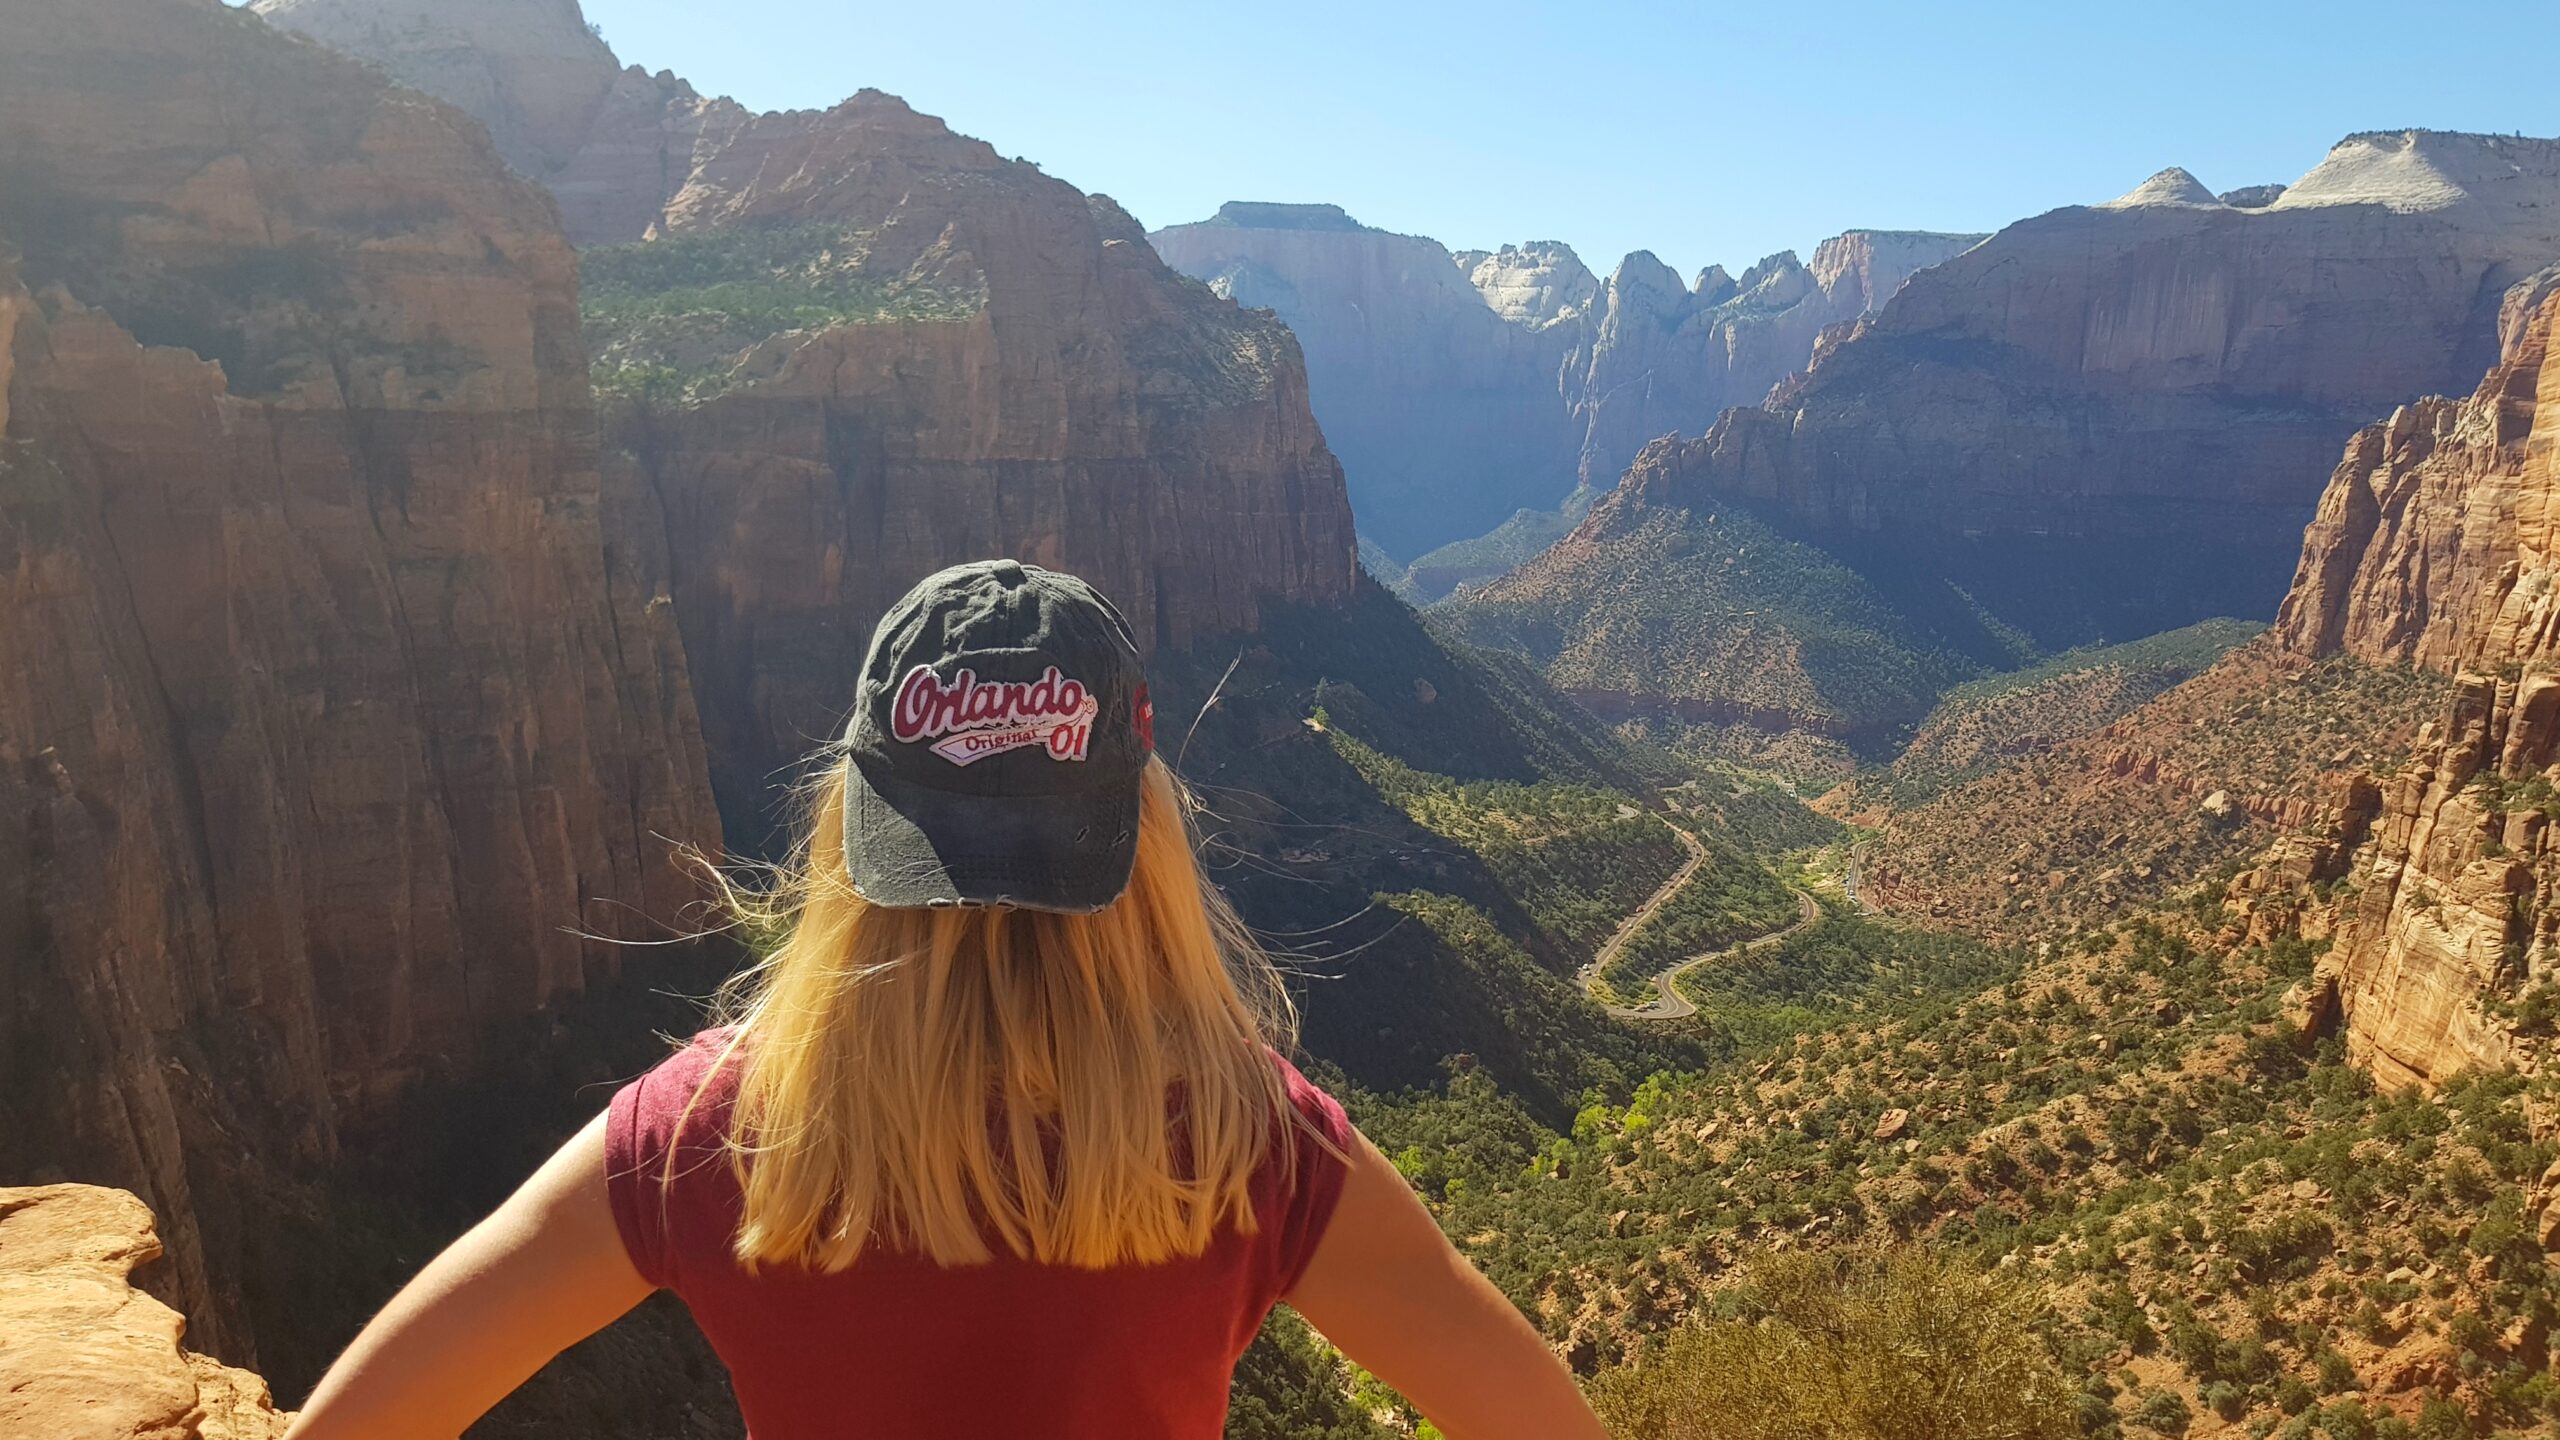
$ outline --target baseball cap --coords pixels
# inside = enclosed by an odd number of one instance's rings
[[[890,609],[873,635],[845,742],[848,771],[843,844],[850,880],[863,898],[881,906],[1001,905],[1074,914],[1103,910],[1125,891],[1135,860],[1143,770],[1153,750],[1153,711],[1131,629],[1115,606],[1080,578],[1010,559],[958,565],[925,578]]]

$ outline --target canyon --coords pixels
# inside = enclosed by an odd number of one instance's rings
[[[1727,410],[1700,434],[1656,439],[1569,534],[1537,557],[1444,603],[1463,633],[1530,652],[1559,684],[1629,713],[1887,745],[1950,685],[2068,647],[2130,640],[2218,617],[2263,618],[2277,609],[2326,471],[2349,434],[2415,396],[2468,387],[2549,288],[2560,245],[2560,141],[2408,131],[2351,136],[2296,185],[2227,202],[2175,169],[2104,205],[2065,208],[2019,223],[1912,276],[1870,316],[1822,335],[1809,366],[1756,406]],[[1814,592],[1846,597],[1855,617],[1803,601]]]
[[[1689,284],[1648,252],[1627,255],[1606,278],[1593,274],[1567,245],[1547,240],[1453,254],[1436,241],[1364,226],[1335,206],[1230,202],[1209,220],[1157,229],[1149,238],[1168,263],[1246,305],[1271,309],[1298,334],[1308,353],[1314,410],[1344,462],[1363,535],[1400,562],[1492,529],[1519,511],[1552,511],[1576,485],[1607,488],[1649,440],[1673,430],[1702,428],[1727,407],[1754,404],[1809,362],[1818,335],[1880,307],[1913,273],[1963,251],[1982,236],[1858,230],[1822,242],[1809,265],[1787,251],[1765,258],[1737,279],[1713,265]],[[1436,578],[1432,597],[1471,574]]]
[[[2258,942],[2308,938],[2326,947],[2292,1004],[2306,1033],[2342,1037],[2348,1057],[2384,1087],[2435,1090],[2517,1060],[2516,1000],[2549,982],[2556,933],[2553,784],[2560,776],[2560,683],[2553,678],[2553,524],[2560,498],[2560,367],[2549,364],[2560,294],[2546,279],[2520,288],[2500,327],[2504,354],[2467,398],[2417,397],[2350,439],[2305,533],[2295,577],[2272,629],[2174,689],[2067,734],[1994,736],[2022,754],[1985,775],[1896,801],[1891,787],[1843,787],[1839,807],[1884,800],[1868,818],[1885,832],[1869,861],[1867,893],[1876,904],[1989,932],[2028,933],[2162,902],[2222,866],[2234,930]]]
[[[996,549],[1092,575],[1132,615],[1220,884],[1286,955],[1310,1055],[1454,1238],[1583,1373],[1630,1382],[1760,1258],[1862,1237],[2026,1286],[2090,1428],[2208,1434],[2392,1422],[2501,1430],[2548,1420],[2550,1254],[2560,1254],[2560,1014],[2553,517],[2560,515],[2554,142],[2404,132],[2353,137],[2300,184],[2215,196],[2184,171],[1981,238],[1866,231],[1691,284],[1643,254],[1600,277],[1552,242],[1456,253],[1319,206],[1248,205],[1164,232],[873,90],[825,110],[762,114],[622,62],[562,0],[24,0],[0,45],[0,817],[0,1181],[0,1282],[0,1432],[274,1440],[289,1401],[360,1316],[638,1064],[740,952],[701,936],[700,859],[771,854],[779,783],[834,733],[871,617],[924,570]],[[662,1302],[565,1358],[488,1436],[735,1434],[714,1358]],[[1285,1325],[1249,1356],[1236,1409],[1255,1440],[1382,1440],[1416,1418]],[[1360,573],[1352,506],[1399,558],[1527,508],[1569,533],[1421,615]],[[1614,1017],[1574,977],[1630,953],[1666,1003]],[[2226,604],[2276,621],[2141,629]]]
[[[1355,580],[1350,518],[1288,332],[1162,267],[1125,215],[875,93],[821,115],[765,117],[669,98],[646,123],[737,122],[674,190],[589,191],[665,232],[826,228],[858,286],[916,283],[964,303],[754,337],[713,396],[594,388],[567,198],[508,172],[588,150],[574,121],[620,113],[560,98],[603,55],[605,96],[628,85],[572,6],[382,7],[345,13],[404,36],[417,18],[494,24],[505,44],[445,62],[484,66],[492,129],[251,13],[197,0],[47,0],[11,11],[0,66],[0,434],[0,858],[0,1161],[13,1179],[98,1181],[133,1192],[161,1218],[168,1300],[190,1318],[192,1343],[237,1365],[262,1360],[245,1294],[279,1304],[280,1223],[328,1224],[319,1181],[375,1154],[414,1097],[569,1044],[549,1016],[618,987],[635,942],[685,937],[705,894],[689,858],[764,840],[778,775],[833,735],[873,615],[919,575],[995,551],[1080,570],[1122,600],[1151,649],[1254,628],[1266,603],[1344,604]],[[672,984],[701,994],[729,959],[678,948]]]
[[[2011,225],[1972,250],[1921,272],[1868,321],[1823,346],[1806,374],[1763,408],[1732,410],[1652,472],[1626,508],[1755,503],[1782,527],[1878,565],[1920,568],[2050,647],[2147,634],[2218,615],[2261,617],[2274,611],[2331,457],[2354,429],[2416,395],[2461,391],[2496,357],[2502,304],[2560,255],[2560,141],[2414,131],[2352,135],[2272,202],[2249,209],[2221,201],[2175,170],[2106,205],[2069,207]],[[1626,516],[1594,513],[1593,529],[1628,523]]]

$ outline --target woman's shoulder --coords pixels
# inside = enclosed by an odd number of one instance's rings
[[[1344,1108],[1334,1096],[1310,1079],[1282,1053],[1273,1048],[1270,1058],[1282,1078],[1288,1102],[1295,1116],[1318,1134],[1340,1146],[1348,1146],[1352,1128]]]
[[[642,1074],[622,1085],[613,1096],[608,1148],[625,1151],[631,1160],[661,1154],[681,1137],[687,1144],[724,1136],[729,1105],[733,1102],[744,1057],[740,1033],[725,1025],[698,1032]]]
[[[735,1185],[725,1162],[729,1115],[743,1056],[738,1032],[721,1027],[696,1034],[645,1072],[618,1088],[610,1104],[606,1129],[606,1176],[609,1195],[628,1252],[642,1275],[657,1285],[674,1285],[684,1257],[700,1248],[705,1235],[721,1235],[721,1220],[735,1204]]]

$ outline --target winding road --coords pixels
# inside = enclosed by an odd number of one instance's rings
[[[1655,977],[1656,998],[1638,1007],[1602,1003],[1611,1016],[1625,1019],[1670,1020],[1694,1016],[1697,1008],[1677,991],[1677,978],[1699,967],[1780,941],[1820,919],[1820,909],[1811,894],[1795,890],[1800,912],[1796,921],[1781,929],[1691,958]],[[1579,971],[1576,980],[1586,994],[1590,994],[1603,971],[1616,960],[1626,944],[1706,862],[1705,846],[1686,831],[1672,825],[1673,833],[1689,852],[1689,859],[1616,929],[1588,964]]]

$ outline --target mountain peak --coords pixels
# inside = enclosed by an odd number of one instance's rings
[[[2170,166],[2154,174],[2137,187],[2099,208],[2120,209],[2162,205],[2186,205],[2219,207],[2224,203],[2184,167]]]
[[[2318,165],[2275,200],[2270,208],[2287,210],[2326,205],[2375,204],[2403,213],[2449,209],[2467,203],[2500,204],[2530,213],[2537,222],[2560,197],[2560,140],[2417,129],[2358,133],[2341,140]]]
[[[1338,205],[1326,203],[1295,203],[1252,201],[1230,201],[1223,204],[1212,218],[1204,223],[1246,228],[1324,231],[1367,232],[1375,229],[1358,222]]]

